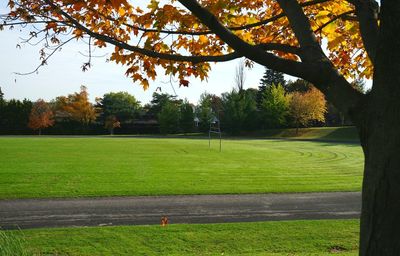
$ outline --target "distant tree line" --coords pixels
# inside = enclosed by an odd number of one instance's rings
[[[312,84],[300,79],[293,81],[286,81],[282,73],[266,69],[258,88],[243,89],[245,77],[243,62],[236,69],[235,84],[232,90],[219,96],[207,93],[201,94],[197,106],[170,94],[154,92],[150,103],[143,105],[132,95],[126,92],[107,93],[93,103],[89,101],[87,88],[82,86],[80,91],[66,96],[60,96],[49,102],[39,99],[36,103],[29,100],[5,100],[0,87],[0,134],[57,134],[148,134],[159,133],[166,134],[200,132],[205,132],[209,130],[211,120],[219,120],[223,133],[236,134],[275,128],[318,126],[326,125],[331,126],[347,125],[347,118],[334,108]],[[352,84],[359,90],[363,91],[364,85],[362,81],[356,81]]]

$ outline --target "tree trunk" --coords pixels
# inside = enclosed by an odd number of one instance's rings
[[[382,2],[381,25],[375,65],[374,80],[374,87],[368,97],[368,104],[363,110],[364,121],[359,125],[360,137],[365,156],[365,167],[363,185],[360,248],[360,256],[391,256],[400,255],[400,38],[398,34],[400,30],[400,1],[386,0]]]
[[[38,130],[38,134],[40,137],[41,133],[41,128],[39,128]]]

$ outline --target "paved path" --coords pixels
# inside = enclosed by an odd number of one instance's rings
[[[0,200],[0,226],[4,229],[50,227],[81,226],[128,225],[147,224],[159,224],[162,216],[168,216],[170,223],[212,223],[304,219],[335,219],[358,218],[360,214],[361,202],[361,194],[357,192],[336,192],[334,193],[314,193],[280,194],[230,195],[167,196],[149,197],[118,197],[71,199],[33,199],[11,200]]]

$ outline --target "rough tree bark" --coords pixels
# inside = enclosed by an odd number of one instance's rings
[[[389,256],[400,255],[400,133],[400,38],[398,34],[400,30],[400,1],[390,0],[383,0],[381,8],[381,25],[376,53],[373,90],[369,95],[367,103],[361,114],[364,118],[363,122],[359,124],[361,142],[365,155],[365,168],[363,186],[360,248],[360,256]]]

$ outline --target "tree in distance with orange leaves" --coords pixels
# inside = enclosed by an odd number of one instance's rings
[[[87,89],[85,86],[81,86],[80,91],[69,95],[67,97],[63,96],[57,97],[56,102],[56,112],[59,115],[66,116],[70,119],[80,123],[86,126],[88,125],[96,119],[97,115],[95,107],[89,101]]]
[[[109,0],[8,0],[9,12],[1,17],[0,28],[32,24],[28,41],[42,40],[45,44],[40,56],[42,66],[47,63],[48,58],[72,40],[84,40],[90,52],[95,47],[111,47],[110,60],[125,66],[125,74],[148,89],[150,80],[154,80],[161,67],[166,75],[176,76],[182,86],[190,86],[189,79],[195,76],[205,81],[211,68],[210,63],[224,62],[243,57],[249,67],[256,63],[271,69],[304,79],[311,83],[324,94],[327,100],[352,119],[358,131],[365,158],[360,233],[360,256],[387,256],[400,255],[400,158],[398,154],[400,150],[400,36],[400,1],[392,0],[251,0],[149,0],[145,1]],[[373,79],[372,89],[366,94],[351,87],[351,81],[358,77]],[[90,67],[90,55],[88,61],[81,66],[84,71]]]
[[[319,90],[314,87],[312,87],[309,91],[305,92],[294,92],[289,95],[290,99],[289,109],[291,117],[293,118],[296,129],[296,134],[298,134],[298,130],[300,125],[307,127],[311,121],[325,122],[325,113],[327,112],[326,101],[324,96]]]
[[[40,99],[35,103],[34,103],[30,113],[28,127],[34,130],[38,130],[38,134],[41,135],[42,129],[49,127],[54,125],[53,113],[50,107],[44,100]]]

